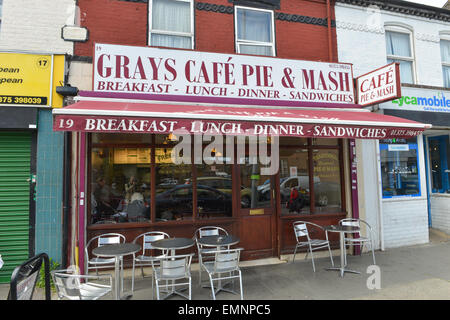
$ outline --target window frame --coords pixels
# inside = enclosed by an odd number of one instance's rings
[[[191,27],[191,32],[187,33],[183,32],[170,31],[157,29],[153,29],[152,13],[153,3],[154,0],[149,0],[148,3],[148,45],[152,47],[152,34],[167,35],[186,37],[191,37],[191,48],[178,48],[181,49],[195,49],[195,24],[194,20],[195,16],[194,0],[170,0],[172,1],[185,2],[190,3],[190,13],[191,19],[190,23]]]
[[[416,61],[414,41],[413,33],[412,29],[405,26],[401,26],[389,24],[385,26],[385,39],[388,32],[404,34],[408,35],[409,39],[409,43],[411,55],[410,57],[405,56],[389,55],[386,47],[386,59],[394,60],[398,60],[402,61],[411,62],[412,82],[411,84],[416,84],[418,80],[416,74]]]
[[[240,45],[263,46],[265,47],[270,46],[272,49],[272,57],[276,57],[275,34],[275,15],[273,10],[256,8],[244,6],[236,5],[234,8],[234,12],[235,34],[235,47],[236,53],[241,54]],[[272,41],[271,43],[251,40],[239,39],[238,36],[238,17],[237,10],[249,10],[253,11],[266,12],[271,14],[271,35]]]
[[[285,219],[302,217],[307,217],[323,215],[333,215],[338,216],[347,211],[347,203],[346,201],[347,193],[344,168],[344,139],[334,138],[339,142],[335,145],[323,144],[316,144],[316,141],[322,138],[307,138],[307,144],[298,146],[296,145],[285,144],[280,140],[279,148],[292,149],[297,150],[302,149],[308,151],[308,173],[309,179],[310,201],[310,212],[308,213],[293,214],[280,212],[280,218]],[[338,152],[340,179],[340,188],[341,206],[339,212],[322,212],[316,208],[314,178],[314,164],[313,153],[317,150],[334,150]],[[280,168],[277,176],[278,176],[281,186]]]
[[[86,192],[87,196],[86,209],[87,227],[96,229],[99,225],[102,228],[113,225],[125,228],[132,228],[138,225],[143,225],[147,226],[149,223],[153,225],[169,225],[178,224],[181,222],[176,220],[164,221],[158,220],[156,216],[156,187],[155,183],[157,162],[156,164],[156,149],[161,148],[170,148],[176,145],[177,142],[162,144],[157,141],[158,134],[148,134],[150,138],[148,142],[131,143],[127,142],[123,143],[119,142],[93,142],[94,135],[100,133],[89,133],[87,136],[87,176],[87,188]],[[150,220],[143,222],[119,222],[112,224],[96,224],[90,223],[92,211],[91,200],[93,190],[92,189],[93,180],[92,177],[93,168],[92,163],[92,150],[95,148],[149,148],[151,153],[151,160],[148,168],[151,176],[150,187]],[[232,216],[223,216],[215,218],[205,218],[200,216],[197,204],[198,199],[197,186],[197,179],[198,177],[197,166],[194,162],[194,147],[192,142],[191,149],[192,160],[190,166],[192,170],[191,183],[192,184],[191,191],[193,207],[188,219],[183,219],[185,223],[214,222],[232,221],[237,218],[238,213],[232,210]],[[106,133],[110,135],[113,133]]]
[[[432,167],[432,156],[430,150],[430,140],[436,140],[439,142],[439,146],[441,147],[446,137],[448,137],[449,141],[445,147],[447,152],[445,153],[443,158],[442,155],[442,150],[440,151],[441,155],[440,160],[440,164],[443,165],[445,161],[448,168],[444,170],[449,171],[449,159],[447,155],[448,153],[448,148],[450,148],[450,135],[442,134],[435,135],[431,135],[427,136],[427,146],[426,144],[427,152],[428,173],[429,175],[429,189],[431,194],[447,194],[447,190],[450,189],[449,183],[450,175],[446,180],[441,172],[441,178],[442,188],[440,189],[435,188],[432,173],[433,168]],[[448,176],[450,173],[446,172]],[[445,185],[448,188],[444,188]],[[447,182],[447,184],[444,183]]]
[[[383,174],[381,169],[382,161],[381,155],[381,151],[388,148],[388,143],[384,143],[378,142],[378,148],[380,155],[380,163],[379,163],[381,183],[381,194],[382,200],[397,199],[407,199],[411,198],[416,199],[423,198],[424,191],[422,183],[421,168],[424,164],[420,160],[421,155],[420,154],[420,150],[422,147],[419,141],[419,137],[415,137],[416,141],[415,143],[407,143],[409,147],[413,146],[416,151],[417,176],[418,194],[414,194],[396,195],[385,196],[383,192],[384,188],[383,181]],[[398,150],[393,152],[399,152]]]
[[[450,60],[448,61],[444,61],[441,53],[442,51],[441,47],[442,43],[442,41],[446,41],[450,43],[450,34],[441,34],[439,43],[440,47],[441,63],[442,69],[441,67],[442,75],[442,82],[443,80],[442,86],[445,88],[450,88],[450,82],[447,87],[445,84],[444,73],[443,71],[444,67],[449,68],[450,68]]]

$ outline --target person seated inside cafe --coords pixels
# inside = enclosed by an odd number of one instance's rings
[[[97,204],[96,210],[99,217],[101,219],[108,217],[114,214],[115,210],[111,204],[111,193],[110,189],[106,184],[104,178],[100,177],[96,181],[97,183],[95,187],[94,194],[95,200]]]
[[[300,195],[299,191],[294,186],[293,188],[292,186],[289,200],[285,206],[289,209],[289,213],[293,212],[297,213],[300,213],[301,209],[305,206],[304,200]]]

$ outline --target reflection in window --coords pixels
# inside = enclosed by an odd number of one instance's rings
[[[431,173],[432,193],[450,193],[450,183],[449,179],[450,167],[450,150],[449,137],[447,134],[446,136],[430,137],[428,141],[429,149],[430,165]]]
[[[388,139],[380,141],[381,167],[382,180],[383,198],[389,198],[399,196],[420,196],[420,186],[418,164],[418,155],[417,138],[412,138],[410,139]]]
[[[203,164],[196,166],[197,177],[196,182],[197,198],[198,218],[202,219],[207,218],[211,218],[232,217],[232,186],[231,165],[221,164],[215,164],[211,165]]]
[[[281,207],[282,215],[291,214],[306,214],[310,213],[309,194],[310,187],[309,184],[309,174],[308,153],[308,149],[292,148],[280,148],[280,176],[280,189]]]
[[[314,184],[315,212],[340,212],[342,203],[341,192],[341,174],[340,167],[339,150],[327,149],[315,149],[313,152]]]
[[[254,209],[255,208],[267,208],[271,206],[271,198],[272,190],[270,180],[270,176],[264,176],[260,175],[260,164],[250,164],[247,157],[245,164],[241,164],[240,168],[241,172],[241,207]]]
[[[95,224],[104,223],[114,223],[148,221],[150,218],[150,208],[147,200],[150,196],[150,170],[151,148],[124,148],[102,147],[93,147],[91,155],[91,223]]]
[[[155,164],[156,174],[155,178],[156,200],[156,221],[162,221],[179,220],[192,219],[193,209],[193,193],[191,181],[192,177],[192,167],[188,164],[174,164],[171,157],[172,149],[168,147],[166,148],[155,148]]]

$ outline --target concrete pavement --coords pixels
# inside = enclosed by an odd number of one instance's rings
[[[372,263],[372,257],[368,252],[360,256],[348,256],[348,268],[362,272],[359,274],[346,273],[343,279],[338,272],[324,270],[331,265],[329,258],[323,254],[316,261],[316,273],[313,272],[310,259],[304,260],[304,255],[298,254],[295,263],[274,259],[265,262],[278,262],[274,264],[262,265],[254,265],[242,264],[244,295],[244,300],[377,300],[381,299],[396,300],[410,300],[414,299],[425,300],[450,300],[450,242],[448,238],[440,237],[425,245],[389,249],[375,253],[380,272],[380,289],[369,289],[367,283],[372,286],[377,285],[372,273],[367,273],[367,269]],[[148,300],[152,298],[151,278],[142,278],[138,269],[135,287],[135,292],[131,300]],[[192,300],[211,300],[210,288],[200,288],[198,284],[198,266],[194,263],[192,274]],[[217,295],[218,300],[240,299],[237,295],[222,292]],[[0,285],[0,299],[6,299],[9,287],[5,285]],[[130,287],[130,273],[127,269],[125,276],[125,290]],[[334,262],[339,265],[339,254],[335,251]],[[42,292],[37,292],[34,299],[42,299]],[[170,299],[182,299],[176,296]],[[106,299],[113,299],[109,295]],[[292,258],[287,255],[286,259]]]

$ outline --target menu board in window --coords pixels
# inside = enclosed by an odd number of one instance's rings
[[[150,154],[150,148],[114,148],[114,164],[150,164],[151,159]]]

